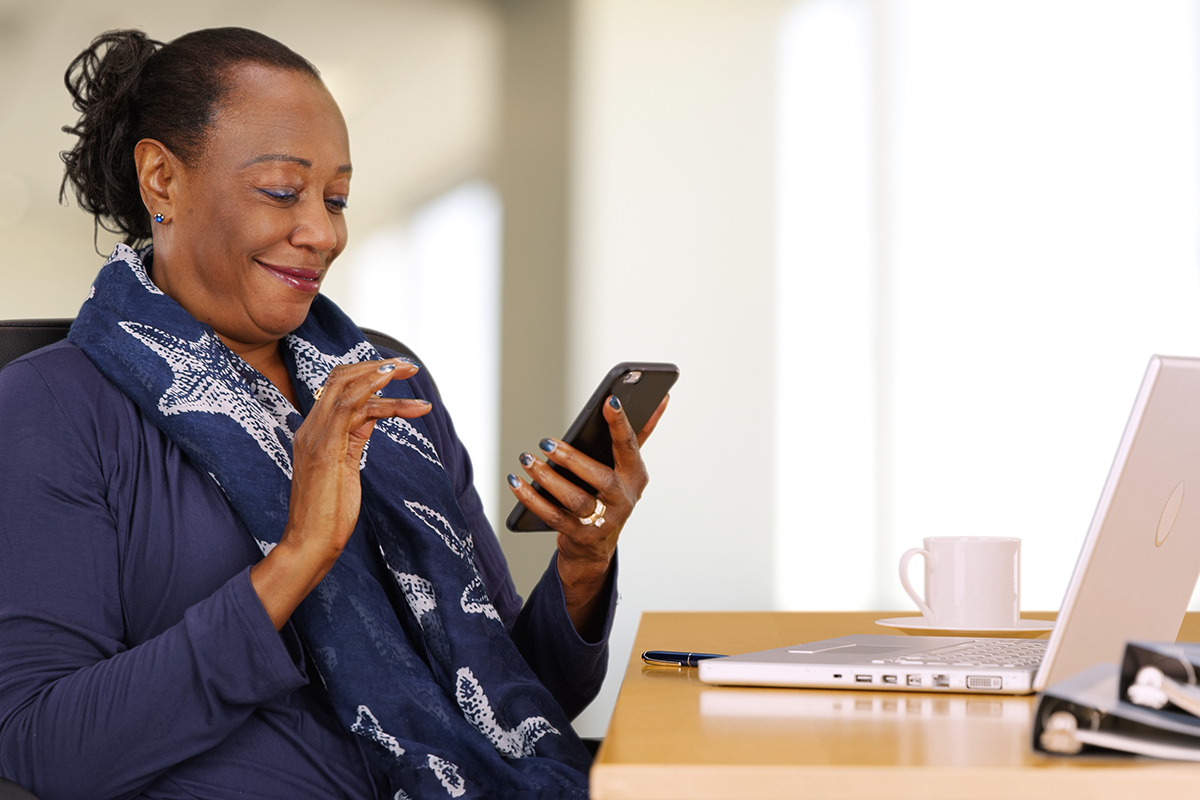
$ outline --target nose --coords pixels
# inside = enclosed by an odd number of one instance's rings
[[[331,212],[327,208],[323,197],[318,196],[313,198],[307,198],[298,205],[298,217],[290,238],[292,245],[320,252],[329,252],[337,246],[339,238],[339,230]]]

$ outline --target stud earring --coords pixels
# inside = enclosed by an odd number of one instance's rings
[[[165,217],[160,213],[156,213],[153,218],[155,222],[160,224],[164,222]]]

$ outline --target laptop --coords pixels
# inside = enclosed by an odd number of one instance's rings
[[[1200,573],[1200,359],[1154,356],[1150,361],[1051,634],[1047,640],[871,635],[848,636],[699,662],[699,679],[705,683],[751,686],[1025,694],[1040,691],[1099,662],[1119,663],[1127,640],[1175,641]]]

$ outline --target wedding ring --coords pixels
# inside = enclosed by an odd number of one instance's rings
[[[602,527],[605,522],[604,515],[606,508],[605,504],[597,497],[595,509],[589,517],[579,517],[580,524],[587,526],[592,524],[597,528]]]
[[[325,386],[323,385],[316,389],[313,395],[315,402],[320,400],[324,390]]]

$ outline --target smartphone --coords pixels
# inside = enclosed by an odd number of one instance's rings
[[[612,395],[618,398],[634,431],[641,431],[678,378],[679,370],[675,364],[622,362],[613,367],[591,396],[562,439],[583,453],[610,468],[614,465],[611,436],[602,412],[603,403]],[[549,527],[518,501],[506,521],[507,529],[516,532],[549,531]],[[558,465],[552,465],[552,469],[594,496],[597,491],[580,478]],[[561,507],[558,501],[535,482],[531,485],[550,502]]]

